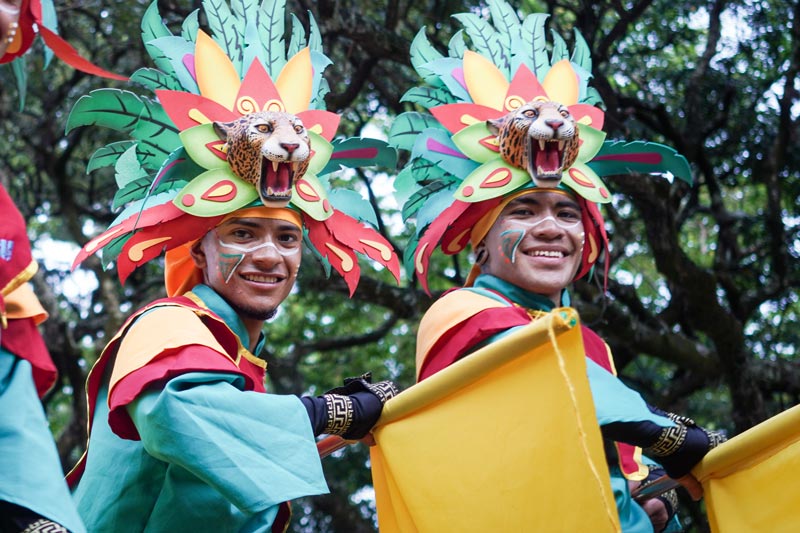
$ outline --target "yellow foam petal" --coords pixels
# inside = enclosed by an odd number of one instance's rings
[[[162,237],[148,240],[132,245],[128,252],[128,257],[131,261],[136,262],[140,261],[143,258],[144,252],[147,248],[158,245],[171,239],[171,237]]]
[[[489,60],[476,52],[466,51],[463,58],[464,76],[468,91],[474,103],[495,109],[502,110],[509,84],[502,72]]]
[[[195,53],[195,68],[199,90],[202,95],[224,106],[233,111],[241,82],[234,66],[226,54],[213,39],[200,29],[197,35]]]
[[[287,112],[295,114],[309,109],[312,94],[312,75],[313,71],[309,48],[306,47],[291,58],[282,69],[275,83]]]
[[[375,249],[380,253],[381,257],[384,261],[389,261],[392,257],[392,251],[389,247],[384,244],[377,241],[365,239],[358,240],[365,245]]]
[[[569,61],[565,59],[554,64],[548,72],[543,80],[542,85],[550,99],[567,106],[578,103],[579,91],[577,76]]]
[[[325,246],[333,252],[341,261],[341,269],[345,272],[350,272],[355,265],[351,257],[345,252],[338,247],[330,243],[325,243]]]

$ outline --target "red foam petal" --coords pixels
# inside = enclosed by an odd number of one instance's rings
[[[55,33],[44,26],[39,24],[39,32],[46,44],[55,54],[59,58],[77,70],[102,77],[123,81],[128,81],[127,77],[115,74],[99,67],[84,58],[68,43]]]

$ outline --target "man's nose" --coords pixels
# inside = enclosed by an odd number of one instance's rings
[[[551,235],[555,234],[560,235],[564,230],[556,221],[556,220],[552,215],[548,215],[535,223],[531,230],[532,233],[538,235]]]
[[[254,261],[273,263],[280,262],[283,258],[276,246],[271,241],[263,244],[251,253]]]

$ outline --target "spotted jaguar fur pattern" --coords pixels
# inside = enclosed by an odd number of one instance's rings
[[[245,115],[234,121],[226,123],[214,122],[214,129],[226,143],[223,149],[227,154],[227,161],[232,171],[245,181],[255,186],[263,203],[275,207],[285,206],[291,199],[293,184],[304,175],[309,166],[311,152],[309,135],[300,118],[292,114],[284,112],[262,111]]]
[[[517,168],[528,171],[536,185],[542,187],[556,187],[560,181],[562,173],[575,162],[580,148],[579,133],[576,122],[566,106],[552,101],[533,100],[502,117],[487,121],[488,128],[497,136],[501,155],[505,161]]]

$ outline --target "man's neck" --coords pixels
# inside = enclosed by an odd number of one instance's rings
[[[550,298],[527,291],[505,280],[489,274],[481,274],[475,280],[474,287],[488,289],[498,292],[515,303],[521,305],[525,308],[544,311],[549,311],[557,306]]]
[[[220,317],[237,336],[241,342],[249,351],[255,355],[260,351],[263,341],[262,331],[264,320],[241,317],[222,297],[211,288],[206,285],[201,284],[194,287],[192,291],[195,295],[199,297],[208,308]]]

